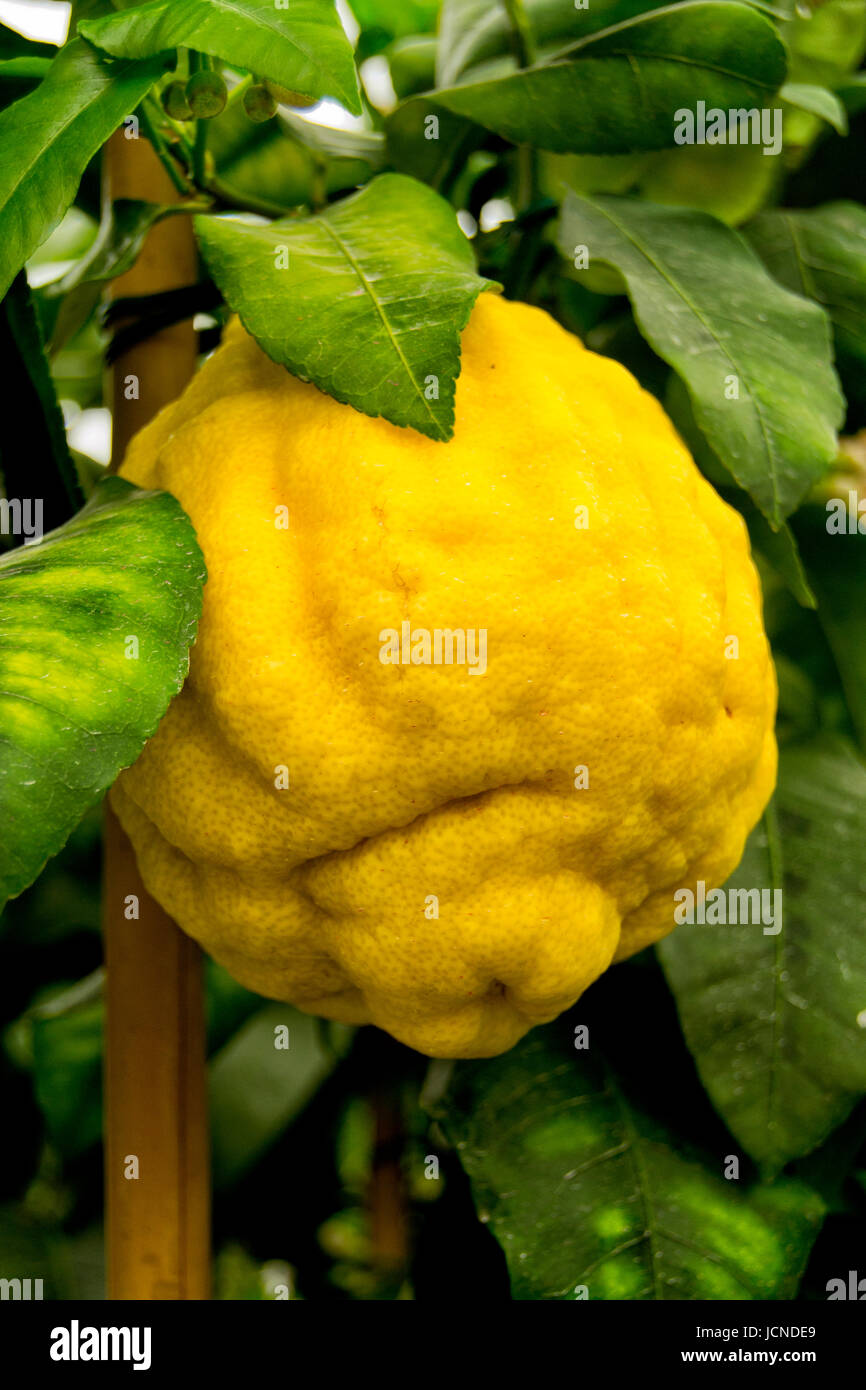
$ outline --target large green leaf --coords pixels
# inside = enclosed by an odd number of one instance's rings
[[[354,112],[361,110],[352,50],[331,0],[292,0],[287,7],[277,7],[272,0],[152,0],[117,14],[81,22],[78,29],[84,38],[102,51],[118,58],[144,58],[182,45],[245,68],[311,98],[334,97]]]
[[[636,17],[574,43],[555,60],[522,69],[469,80],[431,93],[431,101],[515,142],[527,142],[550,151],[603,154],[673,147],[676,111],[705,100],[707,107],[736,108],[763,107],[785,80],[786,54],[772,23],[755,9],[729,0],[696,0]]]
[[[696,422],[721,461],[775,527],[793,511],[836,455],[835,428],[842,419],[843,405],[832,364],[829,322],[822,310],[776,284],[742,236],[706,214],[611,197],[583,198],[571,193],[564,207],[559,239],[561,252],[573,261],[577,245],[587,247],[591,267],[598,263],[614,267],[624,279],[640,330],[657,353],[672,366],[688,387]]]
[[[342,402],[438,439],[448,439],[453,431],[455,387],[460,368],[460,337],[478,293],[492,284],[476,275],[471,247],[457,224],[453,209],[428,187],[398,174],[385,174],[355,195],[310,218],[287,218],[265,225],[248,225],[233,219],[199,216],[196,231],[208,267],[230,305],[272,359]]]
[[[863,932],[863,846],[866,841],[866,772],[848,745],[816,741],[783,749],[775,805],[750,837],[742,863],[727,885],[728,889],[782,889],[782,930],[767,935],[761,925],[679,925],[658,949],[677,1004],[689,1048],[714,1105],[745,1150],[771,1173],[816,1147],[847,1115],[866,1086],[866,943]]]
[[[61,50],[38,88],[0,113],[0,146],[5,154],[0,170],[0,297],[5,293],[16,273],[59,221],[75,197],[84,168],[118,126],[130,114],[163,69],[160,58],[106,65],[81,40],[73,40]]]
[[[186,677],[188,654],[200,611],[204,564],[189,520],[169,493],[146,493],[115,477],[101,482],[90,502],[76,517],[36,545],[19,548],[0,560],[0,859],[0,904],[23,890],[64,842],[87,808],[138,755]]]
[[[710,1162],[689,1153],[633,1104],[617,1076],[598,1053],[569,1051],[566,1031],[556,1026],[536,1030],[510,1052],[492,1061],[458,1064],[441,1119],[470,1178],[478,1211],[505,1250],[515,1300],[720,1300],[792,1298],[822,1214],[822,1203],[803,1184],[788,1182],[738,1191],[738,1183],[722,1178],[722,1158]]]
[[[760,215],[746,227],[746,235],[772,275],[789,289],[823,305],[833,322],[838,367],[849,399],[866,409],[866,209],[850,202],[837,202],[813,209],[774,210]]]

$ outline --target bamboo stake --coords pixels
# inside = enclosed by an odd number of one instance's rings
[[[106,807],[103,918],[106,957],[105,1132],[106,1227],[109,1298],[116,1299],[171,1300],[208,1299],[210,1283],[210,1197],[202,973],[200,951],[149,896],[139,876],[132,849],[113,813]],[[112,384],[114,430],[112,468],[118,468],[130,437],[165,404],[174,399],[197,365],[193,327],[188,323],[163,331],[127,352],[115,365]],[[196,279],[196,255],[189,218],[175,215],[153,228],[134,268],[115,283],[116,295],[141,295],[182,286]],[[105,151],[106,194],[164,203],[178,197],[147,140],[128,140],[122,131],[113,136]],[[127,920],[125,906],[131,894],[139,900],[139,920]],[[139,383],[138,398],[129,399],[125,385],[133,375]]]

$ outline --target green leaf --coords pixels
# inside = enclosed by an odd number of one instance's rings
[[[866,941],[862,932],[863,845],[866,840],[866,771],[846,743],[816,740],[782,749],[776,802],[749,839],[741,865],[725,887],[729,889],[782,890],[782,930],[768,935],[761,925],[681,925],[657,948],[677,1004],[688,1045],[713,1104],[743,1148],[770,1173],[815,1148],[847,1116],[866,1085]]]
[[[95,1001],[56,1016],[43,1016],[37,1012],[32,1022],[35,1094],[50,1135],[63,1153],[70,1156],[81,1154],[97,1142],[101,1134],[102,1110],[102,1060],[103,1006],[101,1001]]]
[[[656,352],[678,373],[688,388],[697,425],[720,460],[775,527],[793,511],[836,455],[835,427],[841,422],[843,405],[832,364],[828,320],[818,308],[776,284],[741,235],[705,214],[612,197],[583,198],[571,193],[564,207],[559,238],[560,249],[571,261],[576,246],[587,246],[590,260],[614,267],[624,278],[639,328]]]
[[[459,228],[453,209],[426,186],[397,174],[385,174],[353,196],[309,218],[287,218],[262,226],[202,215],[196,219],[197,234],[207,266],[231,306],[268,355],[298,377],[313,381],[321,390],[367,414],[412,427],[434,439],[448,439],[453,431],[455,386],[460,367],[460,336],[479,292],[494,285],[476,275],[471,247]],[[438,378],[438,399],[428,399],[430,377]],[[277,268],[285,251],[289,251],[287,268]]]
[[[815,209],[776,210],[761,214],[746,228],[747,237],[773,277],[788,288],[824,306],[832,321],[840,376],[849,399],[866,410],[866,209],[851,202],[834,202]]]
[[[119,198],[108,204],[96,238],[88,252],[60,279],[50,282],[42,291],[43,320],[48,317],[52,323],[50,348],[54,354],[83,326],[110,281],[130,269],[137,259],[149,230],[165,216],[187,213],[185,207],[154,204],[134,199]]]
[[[435,62],[437,43],[435,37],[421,36],[400,39],[389,45],[385,52],[392,83],[397,97],[401,100],[432,87],[435,79]]]
[[[74,40],[61,50],[39,88],[0,112],[0,146],[7,152],[0,171],[0,297],[34,250],[56,226],[75,197],[83,171],[106,140],[133,110],[163,69],[160,59],[104,65],[82,40]]]
[[[210,1065],[210,1095],[214,1185],[218,1188],[232,1184],[264,1153],[308,1102],[339,1058],[325,1046],[318,1020],[284,1005],[273,1004],[259,1010],[214,1057]],[[288,1047],[277,1045],[288,1029]]]
[[[361,108],[352,50],[331,0],[291,0],[287,8],[277,8],[272,0],[152,0],[114,15],[82,22],[78,30],[86,40],[104,52],[116,57],[142,59],[183,45],[247,70],[313,99],[332,97],[345,104],[350,111],[360,115]]]
[[[771,22],[753,8],[727,0],[696,0],[626,20],[613,28],[585,37],[561,52],[557,60],[437,90],[430,100],[515,142],[557,152],[608,154],[673,147],[677,109],[692,108],[702,99],[708,107],[735,108],[763,106],[785,79],[785,51]]]
[[[490,1061],[458,1064],[441,1119],[471,1180],[477,1209],[505,1250],[514,1299],[543,1301],[606,1300],[758,1300],[792,1298],[821,1218],[822,1203],[802,1183],[786,1182],[739,1191],[737,1183],[722,1178],[723,1156],[708,1161],[682,1152],[682,1145],[634,1106],[613,1070],[597,1053],[569,1051],[566,1031],[555,1026],[534,1031],[509,1053]]]
[[[819,117],[833,127],[840,135],[848,134],[848,123],[845,107],[837,95],[826,88],[812,84],[786,83],[779,92],[779,97],[790,105]]]
[[[87,506],[72,520],[37,544],[17,549],[0,560],[0,823],[0,905],[34,880],[49,857],[61,847],[86,810],[140,752],[185,679],[189,648],[200,612],[204,564],[189,520],[170,494],[141,492],[117,477],[101,482]],[[138,657],[129,658],[131,636],[138,640]]]
[[[0,378],[0,418],[7,422],[5,437],[0,437],[0,458],[6,499],[42,499],[44,529],[53,529],[69,518],[82,503],[83,497],[67,443],[63,419],[47,363],[33,302],[24,271],[19,271],[0,309],[0,360],[4,365]],[[27,438],[27,447],[22,449],[21,440]]]

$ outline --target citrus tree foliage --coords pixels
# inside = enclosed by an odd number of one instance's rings
[[[395,1048],[384,1055],[416,1230],[452,1232],[451,1287],[522,1299],[784,1299],[826,1295],[812,1248],[821,1226],[843,1269],[855,1260],[838,1233],[866,1223],[866,955],[863,908],[866,825],[866,223],[861,184],[866,128],[866,7],[852,0],[797,5],[715,0],[441,0],[231,0],[78,1],[60,46],[0,26],[0,334],[3,338],[0,569],[0,935],[23,983],[3,998],[10,1104],[26,1155],[49,1142],[40,1173],[40,1225],[15,1201],[23,1175],[0,1168],[0,1275],[10,1251],[44,1273],[53,1294],[89,1296],[86,1219],[65,1231],[69,1196],[99,1144],[102,1008],[96,962],[96,803],[150,737],[185,678],[206,576],[192,526],[173,498],[110,479],[63,425],[99,407],[105,352],[196,314],[205,350],[233,312],[280,367],[356,409],[443,442],[452,437],[462,329],[480,292],[538,303],[595,350],[618,359],[664,404],[702,469],[747,523],[759,565],[780,690],[778,789],[728,888],[782,896],[782,928],[687,921],[658,948],[605,975],[571,1011],[496,1060],[431,1067]],[[297,1278],[303,1296],[396,1297],[440,1281],[435,1239],[423,1237],[411,1279],[392,1285],[372,1264],[360,1201],[375,1162],[369,1080],[384,1064],[370,1041],[259,1000],[207,966],[216,1187],[227,1238],[218,1255],[218,1287],[228,1297],[267,1297],[273,1280]],[[191,217],[200,252],[199,282],[139,308],[112,343],[101,312],[114,280],[135,265],[150,231],[167,217]],[[100,192],[100,152],[109,138],[150,142],[176,193],[160,205]],[[285,1162],[309,1196],[288,1244],[256,1202]],[[283,1026],[297,1039],[289,1086],[268,1041]]]

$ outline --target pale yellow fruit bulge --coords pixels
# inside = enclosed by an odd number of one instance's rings
[[[237,323],[182,396],[132,442],[121,474],[145,487],[172,491],[193,520],[208,568],[203,614],[186,684],[136,764],[122,775],[111,794],[151,892],[178,923],[247,987],[332,1019],[378,1025],[414,1048],[439,1057],[494,1055],[566,1008],[608,967],[671,930],[676,888],[726,880],[774,785],[776,686],[744,523],[703,478],[658,403],[617,363],[589,352],[543,311],[483,293],[463,335],[454,438],[443,444],[341,405],[271,362]],[[383,633],[409,620],[413,629],[486,631],[486,671],[466,664],[383,664]]]

